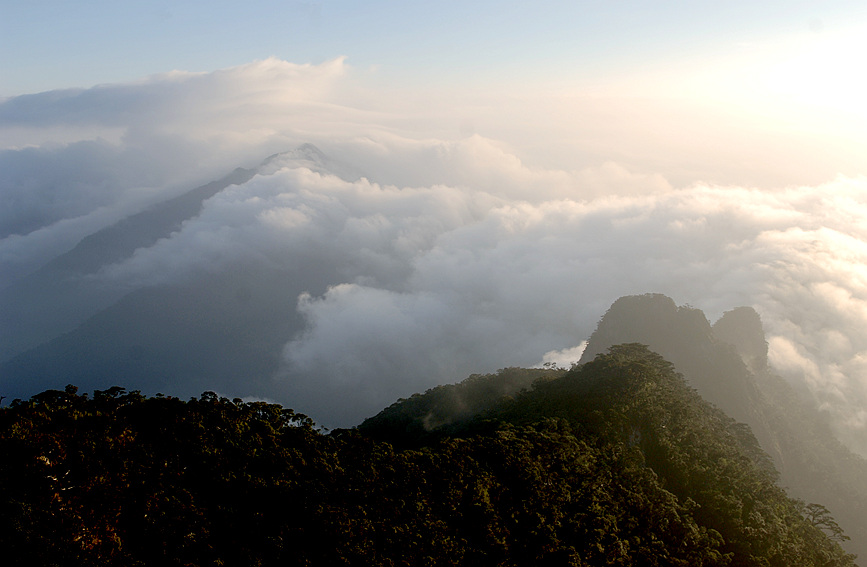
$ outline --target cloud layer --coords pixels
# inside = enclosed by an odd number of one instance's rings
[[[284,364],[269,394],[331,425],[351,425],[396,398],[473,373],[561,358],[587,338],[608,306],[621,295],[657,291],[704,310],[712,320],[737,305],[753,305],[761,314],[769,336],[771,363],[790,380],[805,387],[830,414],[847,444],[867,455],[867,177],[838,177],[824,183],[757,188],[699,182],[669,183],[683,171],[663,168],[656,172],[616,157],[560,167],[531,166],[513,144],[482,135],[438,136],[422,127],[427,117],[383,110],[340,59],[316,67],[271,60],[212,74],[174,73],[134,84],[20,97],[0,103],[0,161],[7,166],[2,188],[0,260],[11,279],[75,243],[82,236],[147,203],[304,142],[317,143],[334,161],[317,165],[278,157],[247,183],[230,187],[207,201],[201,213],[170,236],[93,276],[94,281],[134,288],[192,281],[237,265],[321,266],[330,278],[325,292],[294,294],[306,328],[282,347]],[[16,131],[27,144],[11,145]],[[593,153],[604,156],[601,142]]]
[[[103,276],[155,283],[151,278],[178,278],[252,256],[289,266],[312,254],[321,264],[335,267],[341,278],[324,295],[300,295],[297,307],[308,323],[305,333],[285,346],[285,380],[321,412],[348,391],[360,417],[389,399],[478,371],[538,363],[546,352],[573,347],[589,336],[602,313],[618,296],[653,291],[702,308],[713,318],[738,305],[753,305],[761,312],[769,335],[772,363],[789,378],[807,386],[857,444],[865,431],[863,407],[867,407],[864,361],[867,354],[867,272],[866,179],[841,178],[820,186],[768,191],[730,187],[697,186],[689,189],[581,200],[557,198],[529,201],[471,188],[442,185],[403,187],[376,184],[366,179],[350,181],[300,168],[286,168],[224,192],[208,202],[202,215],[171,238],[108,270]],[[486,162],[493,175],[508,170],[514,158],[506,155],[502,163]],[[451,148],[455,153],[470,152],[476,142]],[[400,148],[390,148],[393,159],[404,164]],[[526,187],[529,198],[535,197],[532,180]]]

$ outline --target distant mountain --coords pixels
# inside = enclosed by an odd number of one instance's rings
[[[198,215],[204,201],[231,185],[243,183],[251,179],[256,171],[240,168],[220,180],[212,182],[126,218],[83,239],[71,250],[54,259],[38,270],[0,291],[0,362],[72,329],[88,317],[119,300],[129,289],[107,289],[84,277],[96,273],[100,268],[130,257],[136,249],[148,247],[179,229],[183,221]]]
[[[337,565],[612,566],[850,567],[854,560],[837,545],[847,537],[823,505],[792,500],[775,483],[776,473],[749,429],[700,398],[666,360],[642,345],[625,343],[570,371],[511,369],[492,375],[471,377],[459,386],[401,400],[356,430],[318,431],[310,418],[272,404],[220,398],[209,391],[187,402],[167,397],[148,398],[118,387],[79,396],[74,388],[48,391],[0,409],[0,537],[5,565]],[[412,414],[428,421],[423,436],[413,425]]]
[[[701,396],[737,420],[748,424],[780,472],[780,485],[788,488],[793,496],[809,502],[821,502],[827,506],[852,538],[846,548],[862,557],[867,557],[867,461],[851,452],[836,439],[826,419],[814,405],[771,371],[767,358],[768,347],[759,315],[750,307],[741,307],[727,312],[712,327],[701,310],[689,307],[678,307],[671,298],[659,294],[620,297],[610,308],[589,340],[580,363],[585,363],[614,345],[630,342],[645,344],[671,362]]]
[[[113,287],[90,277],[106,266],[128,259],[139,249],[146,248],[180,229],[184,222],[199,216],[205,201],[231,186],[245,183],[258,174],[269,175],[284,167],[301,167],[354,180],[359,176],[351,167],[334,161],[310,143],[267,158],[255,169],[237,169],[228,176],[153,206],[85,238],[72,249],[30,275],[0,291],[0,384],[5,397],[26,397],[58,383],[75,383],[87,388],[106,388],[122,377],[127,385],[151,392],[167,390],[176,395],[194,395],[209,387],[234,395],[238,377],[250,376],[244,394],[271,395],[274,386],[270,378],[279,367],[282,346],[302,329],[303,322],[294,307],[301,292],[323,293],[329,284],[341,280],[332,268],[325,267],[314,257],[299,256],[291,267],[241,260],[216,273],[184,282],[139,288]]]
[[[131,291],[124,287],[110,287],[87,278],[105,267],[131,257],[136,250],[149,247],[180,229],[183,222],[198,216],[205,201],[229,187],[246,183],[256,175],[272,173],[282,167],[305,167],[317,172],[357,179],[359,175],[349,167],[330,159],[312,144],[304,144],[293,150],[270,156],[254,169],[237,168],[227,176],[150,207],[86,237],[70,250],[54,259],[35,272],[0,290],[0,363],[18,354],[74,329],[88,318],[116,302]]]
[[[603,317],[589,340],[580,362],[588,362],[614,345],[629,342],[645,344],[673,363],[679,372],[683,373],[690,385],[697,389],[698,393],[737,420],[750,424],[759,440],[767,436],[765,424],[761,420],[760,395],[755,380],[733,347],[715,337],[712,327],[701,310],[688,307],[678,307],[671,298],[659,294],[622,297],[615,301]]]

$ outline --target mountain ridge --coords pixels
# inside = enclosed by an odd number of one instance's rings
[[[763,448],[771,457],[780,473],[780,484],[790,488],[794,496],[809,501],[826,503],[853,539],[846,548],[863,557],[867,555],[867,462],[841,444],[818,409],[773,372],[767,361],[767,344],[759,315],[751,307],[740,307],[727,312],[712,326],[700,310],[690,307],[678,307],[672,299],[661,294],[646,294],[618,299],[601,319],[580,361],[585,363],[605,348],[624,342],[637,342],[645,344],[671,362],[703,397],[736,419],[749,425]]]
[[[102,285],[88,278],[103,268],[131,257],[136,250],[149,247],[180,229],[183,223],[198,216],[207,200],[230,187],[244,184],[257,175],[267,175],[285,167],[305,167],[322,174],[333,174],[348,179],[360,177],[354,169],[331,159],[313,144],[306,143],[287,151],[271,155],[254,168],[237,168],[223,177],[149,206],[83,238],[70,250],[54,258],[32,273],[4,287],[0,292],[0,364],[18,355],[66,333],[72,332],[91,316],[112,305],[131,291],[127,288]]]
[[[470,377],[469,383],[488,409],[461,421],[430,429],[435,434],[401,449],[368,428],[322,432],[308,417],[273,404],[229,400],[208,392],[187,402],[161,395],[150,399],[119,387],[80,396],[74,387],[49,391],[0,409],[0,449],[9,457],[0,466],[0,541],[12,565],[29,565],[37,558],[46,564],[277,565],[343,564],[360,565],[425,564],[616,566],[847,567],[854,562],[837,544],[846,538],[824,506],[793,501],[774,482],[775,474],[750,431],[701,398],[668,361],[641,344],[623,344],[567,372],[540,369]],[[512,396],[496,396],[527,382],[533,372],[543,377]]]
[[[644,344],[670,362],[700,396],[749,428],[771,467],[779,472],[778,484],[800,500],[825,503],[852,539],[843,543],[847,550],[862,557],[867,556],[867,461],[853,453],[838,441],[818,409],[772,372],[767,362],[767,344],[759,315],[751,307],[740,307],[726,312],[713,326],[700,310],[690,307],[678,307],[672,299],[662,294],[645,294],[617,299],[601,319],[576,368],[590,363],[613,346],[626,343]],[[459,431],[474,419],[484,417],[496,404],[488,398],[466,400],[472,390],[483,390],[483,383],[490,392],[511,383],[513,395],[551,379],[542,368],[526,376],[519,387],[515,387],[516,369],[505,369],[496,374],[482,376],[451,386],[441,386],[394,404],[362,423],[358,428],[398,444],[435,437],[437,428],[430,432],[428,416],[435,416],[440,430],[446,433]],[[466,407],[476,407],[474,415],[466,415]]]

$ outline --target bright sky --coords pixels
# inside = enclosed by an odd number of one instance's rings
[[[394,0],[298,2],[284,1],[131,1],[0,0],[0,98],[50,90],[129,82],[172,70],[211,72],[273,57],[293,63],[322,63],[342,56],[358,80],[373,86],[373,98],[416,114],[427,113],[433,123],[452,124],[429,110],[439,104],[476,106],[474,112],[463,111],[461,133],[475,132],[511,143],[530,164],[567,168],[569,157],[586,150],[568,134],[607,114],[617,116],[603,127],[610,133],[621,130],[608,158],[665,173],[675,183],[704,179],[727,183],[764,183],[819,182],[839,173],[849,175],[866,174],[867,88],[862,60],[867,50],[867,6],[863,2],[751,1],[708,2],[662,1],[469,1],[411,2]],[[807,155],[814,164],[787,177],[756,172],[768,158],[726,157],[755,171],[738,176],[708,173],[684,165],[682,175],[649,156],[648,143],[686,163],[696,144],[682,144],[689,136],[703,136],[705,156],[731,151],[733,138],[749,138],[760,147],[779,146],[781,160],[800,164]],[[591,111],[588,97],[607,97],[606,109]],[[828,148],[828,160],[818,155],[817,147]]]
[[[273,56],[296,63],[317,62],[347,55],[349,64],[361,68],[373,66],[400,80],[449,81],[523,77],[572,79],[609,77],[648,70],[659,73],[667,66],[707,57],[742,56],[746,45],[802,37],[831,37],[858,22],[867,22],[867,10],[862,2],[748,1],[710,2],[660,1],[603,1],[557,2],[471,1],[408,2],[403,0],[295,2],[291,1],[180,1],[32,0],[25,2],[2,0],[0,7],[0,97],[54,89],[126,81],[170,70],[211,71]]]

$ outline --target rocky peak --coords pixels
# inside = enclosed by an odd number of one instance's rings
[[[753,373],[758,375],[767,372],[768,366],[768,346],[760,316],[752,307],[739,307],[725,313],[713,326],[713,332],[715,337],[722,341],[733,345],[747,366]]]

